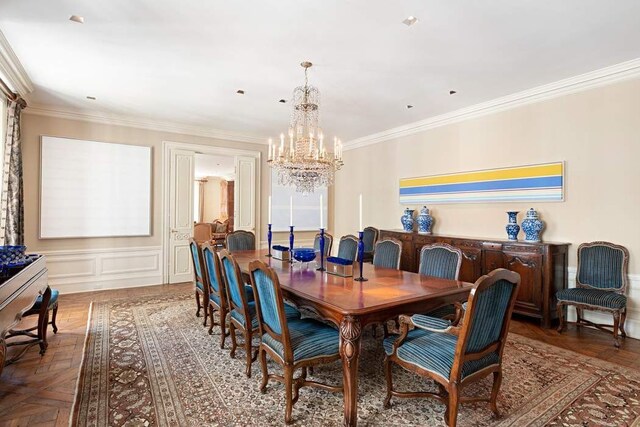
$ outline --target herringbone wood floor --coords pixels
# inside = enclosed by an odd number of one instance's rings
[[[124,290],[103,291],[59,296],[58,331],[56,336],[49,330],[49,348],[44,356],[40,356],[37,347],[32,347],[20,361],[5,368],[0,379],[0,426],[67,426],[81,362],[90,302],[122,298],[132,298],[175,290],[191,290],[191,284],[153,286]],[[511,328],[513,332],[554,345],[622,365],[640,369],[640,340],[627,339],[619,350],[615,350],[610,336],[600,332],[587,329],[578,330],[573,326],[569,326],[567,331],[560,336],[554,329],[546,330],[526,320],[515,319]],[[26,319],[21,326],[28,326],[34,319]]]

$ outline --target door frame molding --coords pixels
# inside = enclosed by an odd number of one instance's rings
[[[163,283],[168,283],[169,279],[169,240],[170,236],[169,229],[170,224],[168,214],[170,210],[169,204],[170,174],[170,170],[171,150],[177,149],[182,150],[192,151],[197,154],[205,154],[234,156],[248,156],[256,158],[255,187],[256,229],[255,227],[256,236],[261,236],[261,159],[262,153],[257,150],[249,150],[202,144],[189,143],[164,140],[162,142],[162,169],[161,173],[162,185],[162,198],[161,202],[162,222],[161,236],[162,242],[162,271]]]

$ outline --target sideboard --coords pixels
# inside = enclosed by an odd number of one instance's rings
[[[495,239],[475,238],[427,234],[397,230],[381,230],[379,238],[394,238],[402,242],[401,270],[418,272],[420,250],[425,245],[435,243],[447,243],[462,250],[463,257],[459,280],[474,282],[481,276],[497,268],[506,268],[521,275],[521,283],[514,312],[540,320],[543,327],[550,328],[553,320],[557,318],[555,292],[566,288],[568,283],[568,243],[552,243],[548,242],[532,243]]]

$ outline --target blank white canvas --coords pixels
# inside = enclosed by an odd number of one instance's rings
[[[40,238],[139,236],[151,235],[151,147],[129,145],[43,136],[41,141]]]
[[[276,171],[272,170],[271,183],[272,205],[272,231],[289,231],[290,219],[290,211],[289,206],[290,200],[290,196],[293,196],[293,209],[295,231],[310,231],[319,230],[320,224],[320,195],[323,194],[323,215],[324,227],[327,228],[328,214],[328,192],[327,187],[320,187],[313,193],[306,195],[296,191],[294,187],[288,187],[279,184]]]

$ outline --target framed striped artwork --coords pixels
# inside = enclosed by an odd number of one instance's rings
[[[474,171],[450,174],[400,179],[400,204],[437,203],[505,202],[522,201],[564,201],[564,162],[542,164]]]

